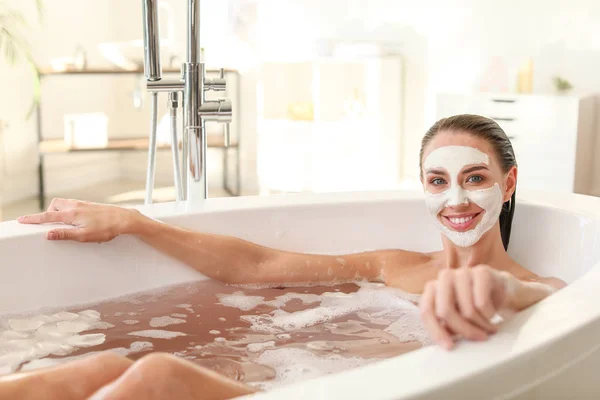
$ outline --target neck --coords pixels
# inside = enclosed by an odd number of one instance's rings
[[[442,237],[444,249],[443,252],[445,260],[444,264],[444,268],[449,268],[472,267],[482,264],[490,265],[498,269],[504,269],[510,265],[511,260],[504,248],[500,233],[498,222],[494,227],[484,234],[476,244],[470,247],[458,247],[443,235]]]

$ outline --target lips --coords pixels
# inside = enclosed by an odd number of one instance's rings
[[[443,220],[445,225],[453,230],[461,232],[470,230],[477,224],[478,218],[483,212],[478,212],[480,213],[475,213],[455,215],[442,215],[441,217]]]

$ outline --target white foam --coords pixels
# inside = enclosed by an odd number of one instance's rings
[[[10,328],[17,332],[27,332],[34,331],[44,324],[44,322],[40,320],[30,319],[9,319],[8,324]]]
[[[233,293],[225,295],[219,293],[217,296],[219,299],[220,304],[224,305],[224,306],[237,308],[243,311],[248,311],[264,303],[264,297],[260,296],[249,296],[245,295],[242,291],[237,291]]]
[[[89,329],[100,329],[104,330],[109,329],[114,327],[116,325],[111,324],[107,322],[101,321],[97,321],[92,324]]]
[[[341,371],[358,367],[377,360],[375,359],[368,360],[356,357],[348,358],[335,354],[329,355],[322,357],[316,355],[309,351],[295,348],[281,348],[273,350],[266,350],[254,361],[259,364],[268,366],[274,369],[276,373],[275,379],[271,381],[260,382],[254,385],[267,389],[272,387],[291,383]]]
[[[175,307],[182,308],[191,313],[194,313],[194,311],[191,304],[180,304],[175,306]]]
[[[208,332],[211,334],[214,335],[219,335],[221,332],[217,330],[212,330]]]
[[[127,325],[134,325],[139,323],[139,321],[137,320],[124,320],[123,323]]]
[[[431,344],[432,342],[423,325],[418,311],[410,310],[401,314],[397,320],[384,329],[384,332],[391,334],[404,342],[415,341],[421,342],[425,345]]]
[[[61,321],[56,324],[59,331],[67,333],[78,333],[86,330],[90,327],[90,323],[86,321]]]
[[[237,291],[231,294],[218,294],[219,302],[224,306],[237,308],[243,311],[248,311],[255,308],[260,305],[271,306],[269,307],[280,308],[286,305],[286,303],[292,300],[301,300],[304,305],[321,301],[319,295],[301,293],[289,292],[282,295],[278,296],[273,300],[267,301],[261,296],[251,296],[245,295],[243,291]]]
[[[169,331],[165,330],[145,330],[141,331],[131,332],[127,335],[160,339],[169,339],[180,336],[187,336],[187,334],[182,332]]]
[[[172,317],[179,318],[186,318],[187,316],[187,314],[173,313],[175,314],[171,314]]]
[[[58,320],[56,321],[70,321],[75,320],[79,318],[79,315],[74,313],[68,312],[60,312],[55,314],[52,316]]]
[[[269,314],[240,316],[242,320],[250,323],[253,330],[265,333],[281,333],[306,328],[318,324],[331,321],[336,318],[365,309],[397,309],[416,310],[417,308],[413,303],[400,296],[401,292],[395,289],[375,284],[363,285],[356,292],[347,294],[339,292],[326,292],[320,299],[320,305],[314,308],[291,313],[277,309]]]
[[[161,317],[155,317],[151,319],[149,325],[152,327],[162,327],[184,323],[187,321],[183,319],[173,318],[169,316],[163,316]]]
[[[0,332],[0,336],[4,339],[20,339],[29,337],[29,334],[21,332],[13,331],[5,331],[1,333]]]
[[[67,340],[68,344],[73,346],[80,347],[89,347],[101,344],[105,341],[107,335],[99,333],[94,334],[76,335],[71,337]]]
[[[105,334],[91,334],[81,335],[80,332],[99,327],[112,327],[112,325],[99,321],[100,313],[94,310],[85,310],[78,313],[73,313],[64,311],[49,315],[38,315],[28,318],[11,318],[5,323],[0,322],[0,326],[7,326],[12,328],[0,331],[0,368],[14,370],[21,364],[42,359],[50,355],[65,356],[79,348],[99,345],[105,341]]]
[[[14,371],[14,367],[11,365],[6,365],[4,366],[0,366],[0,376],[10,374]]]
[[[86,310],[79,312],[79,315],[87,318],[95,320],[99,320],[100,318],[100,314],[98,311],[94,310]]]
[[[44,358],[42,359],[33,360],[25,364],[21,367],[20,371],[28,371],[57,365],[61,363],[60,359]]]
[[[247,347],[248,351],[253,352],[260,352],[268,348],[276,347],[275,346],[275,341],[267,341],[269,342],[257,343],[251,343],[247,345]]]

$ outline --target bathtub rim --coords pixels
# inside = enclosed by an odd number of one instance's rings
[[[166,222],[186,214],[205,213],[223,213],[240,210],[284,209],[299,206],[316,206],[361,203],[366,204],[422,199],[422,192],[391,191],[383,192],[373,191],[347,193],[287,195],[264,197],[225,199],[211,199],[202,207],[192,207],[184,204],[166,203],[149,206],[134,207],[146,215]],[[358,374],[363,382],[374,376],[381,369],[409,366],[417,360],[430,359],[444,360],[446,352],[441,349],[428,347],[370,365],[289,385],[250,397],[268,399],[286,396],[292,399],[311,395],[318,398],[323,394],[324,386],[330,387],[331,383]],[[523,203],[541,206],[562,212],[600,222],[600,199],[577,195],[558,196],[550,197],[544,193],[520,193],[517,205]],[[410,398],[437,390],[458,380],[465,379],[480,373],[485,362],[478,364],[475,371],[465,370],[466,364],[459,360],[452,365],[452,370],[456,375],[461,369],[464,374],[451,378],[429,376],[427,384],[416,385],[411,389],[405,385],[400,393],[392,388],[387,393],[384,386],[378,389],[382,398]],[[514,361],[519,357],[524,357],[529,352],[549,346],[573,332],[585,329],[586,325],[595,322],[600,316],[600,310],[594,310],[588,303],[586,318],[564,325],[562,330],[520,351],[487,364],[488,369]],[[590,274],[596,284],[600,283],[600,263],[598,263],[564,289],[519,314],[525,316],[539,315],[545,307],[557,303],[569,303],[569,299],[576,299],[582,295],[580,290],[591,284]],[[38,235],[57,226],[20,225],[13,221],[0,224],[0,240],[23,236]],[[460,356],[473,350],[482,351],[493,349],[500,353],[497,336],[484,343],[463,343],[453,352]],[[361,392],[353,383],[356,379],[347,379],[343,386],[338,385],[338,390],[346,388],[346,393],[356,394]],[[407,380],[412,383],[419,380]],[[344,391],[338,391],[335,397]]]

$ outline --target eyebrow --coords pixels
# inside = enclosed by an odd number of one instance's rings
[[[488,167],[481,165],[477,166],[470,167],[468,168],[461,172],[465,174],[481,170],[488,170]]]
[[[433,168],[425,170],[425,173],[430,174],[442,175],[446,175],[447,174],[444,170]]]

